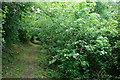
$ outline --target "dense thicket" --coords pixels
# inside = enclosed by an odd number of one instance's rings
[[[25,37],[27,36],[25,36],[26,34],[26,30],[23,30],[22,26],[21,28],[21,20],[23,16],[21,15],[24,14],[22,13],[27,14],[28,9],[29,10],[31,3],[25,3],[11,2],[13,3],[9,2],[4,2],[2,3],[3,13],[3,21],[4,19],[3,24],[3,29],[5,32],[3,34],[3,38],[4,38],[6,43],[14,43],[19,42],[21,41],[19,40],[24,41],[22,40],[27,41]],[[25,35],[22,35],[23,33]],[[20,37],[22,36],[23,38]]]
[[[120,41],[118,30],[118,12],[117,3],[104,3],[98,2],[94,3],[80,2],[82,3],[72,2],[54,2],[50,3],[44,2],[42,3],[3,3],[3,10],[7,12],[5,20],[6,21],[3,26],[3,30],[5,31],[3,35],[7,44],[11,42],[22,42],[26,43],[28,41],[36,39],[41,41],[41,45],[48,45],[44,48],[50,49],[49,50],[52,56],[50,63],[50,66],[55,67],[56,67],[60,74],[59,78],[74,78],[87,79],[89,78],[94,79],[98,79],[100,80],[104,78],[115,78],[119,77],[120,69],[120,62],[119,64],[120,56],[120,45]],[[9,10],[4,10],[7,9]]]

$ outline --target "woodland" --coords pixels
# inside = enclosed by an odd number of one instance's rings
[[[118,15],[119,11],[119,2],[2,2],[2,7],[0,15],[2,15],[2,32],[1,30],[2,36],[2,76],[4,78],[39,78],[57,80],[74,80],[72,79],[79,80],[116,80],[120,79],[120,34],[119,32],[120,28],[119,26],[120,16]]]

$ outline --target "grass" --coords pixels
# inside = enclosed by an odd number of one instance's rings
[[[48,53],[49,52],[45,49],[40,47],[42,46],[38,45],[38,41],[37,40],[37,44],[30,43],[28,44],[22,44],[20,45],[16,44],[11,45],[13,46],[8,46],[4,49],[8,51],[7,52],[3,52],[3,69],[2,67],[3,73],[3,77],[6,78],[49,78],[53,77],[58,76],[58,73],[55,71],[49,68],[48,62],[49,62],[48,60],[50,56]],[[9,55],[10,54],[12,55]]]

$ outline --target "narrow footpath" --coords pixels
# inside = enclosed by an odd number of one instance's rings
[[[37,44],[33,44],[31,45],[25,45],[21,47],[19,47],[19,46],[14,49],[18,51],[16,52],[20,52],[19,53],[16,57],[16,59],[13,63],[9,64],[10,63],[5,62],[3,66],[3,78],[48,78],[53,77],[58,74],[53,70],[48,67],[48,58],[51,56],[47,54],[45,49],[41,49],[41,47]]]

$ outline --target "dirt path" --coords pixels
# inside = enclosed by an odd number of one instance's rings
[[[23,74],[25,79],[26,78],[34,78],[35,68],[36,70],[35,65],[37,64],[35,59],[37,54],[40,47],[38,46],[33,46],[35,47],[31,46],[33,47],[28,47],[28,50],[27,48],[25,52],[27,53],[23,56],[25,60],[23,61],[27,64],[26,65],[24,72],[25,71]]]
[[[48,78],[52,77],[57,76],[57,73],[53,70],[48,67],[48,60],[49,62],[48,58],[51,56],[48,54],[47,55],[47,50],[43,49],[40,48],[42,47],[37,44],[33,44],[31,45],[24,45],[20,47],[21,46],[17,46],[13,51],[15,51],[19,53],[20,54],[16,55],[15,54],[16,60],[12,60],[13,62],[11,63],[7,62],[5,58],[5,60],[3,59],[4,64],[3,67],[3,77],[6,78]],[[8,56],[7,57],[8,59]]]

